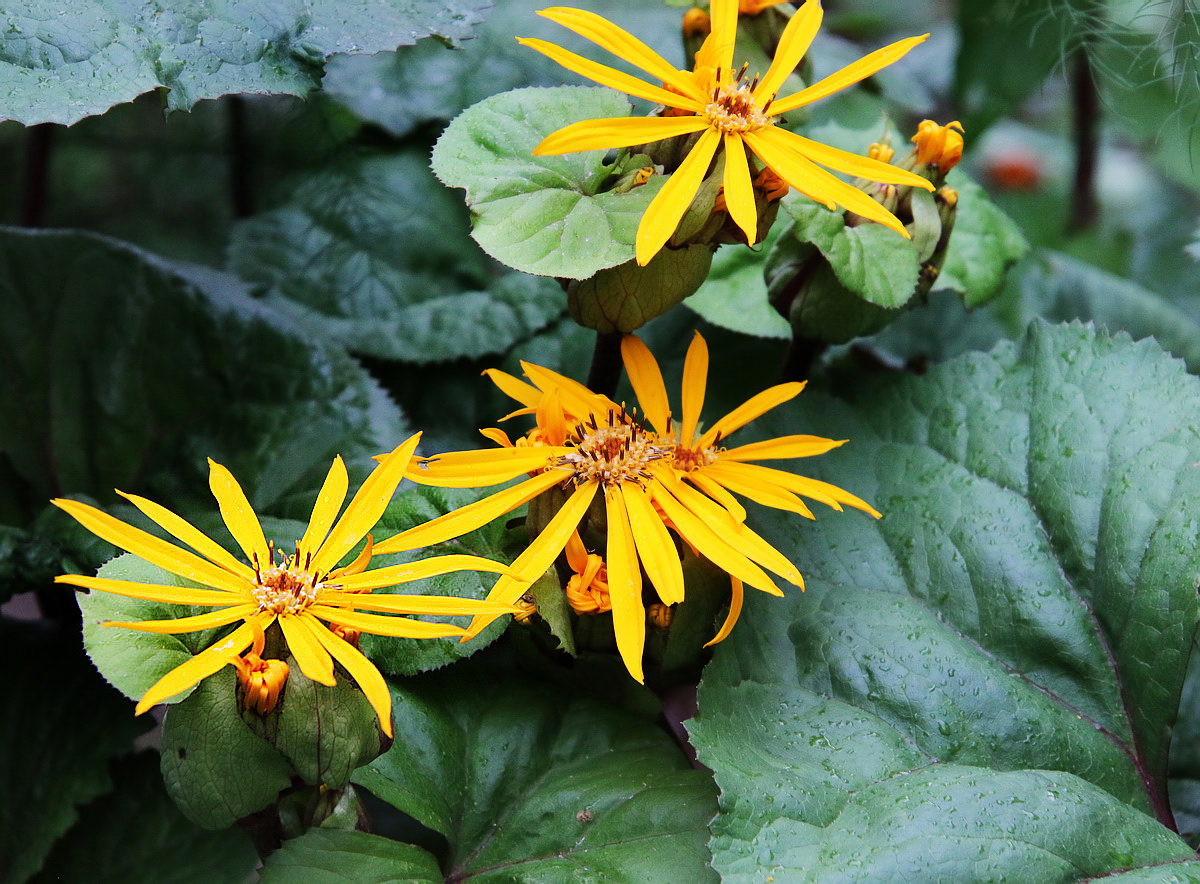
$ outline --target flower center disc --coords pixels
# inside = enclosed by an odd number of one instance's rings
[[[678,445],[674,452],[674,465],[677,469],[688,472],[710,465],[718,460],[718,454],[711,447],[690,449]]]
[[[760,109],[754,98],[750,84],[735,84],[719,87],[714,98],[705,109],[705,115],[713,127],[727,134],[753,132],[770,124],[771,118]]]
[[[269,611],[277,614],[298,614],[314,603],[322,585],[315,582],[312,574],[289,567],[293,562],[287,561],[280,565],[273,566],[260,572],[258,582],[251,587],[251,592],[258,604],[261,611]]]
[[[650,463],[670,456],[670,449],[658,443],[657,437],[634,423],[626,413],[609,413],[607,424],[580,425],[575,429],[579,440],[574,451],[557,459],[557,465],[573,468],[575,482],[597,481],[606,486],[626,482],[638,482],[652,478],[648,471]]]

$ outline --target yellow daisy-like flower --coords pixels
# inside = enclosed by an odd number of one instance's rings
[[[262,635],[277,622],[293,656],[307,678],[326,685],[335,685],[334,661],[341,664],[363,691],[377,713],[384,731],[391,737],[391,698],[381,673],[358,649],[335,633],[334,629],[415,638],[465,636],[461,627],[386,615],[468,615],[493,617],[513,612],[512,605],[448,597],[390,594],[372,595],[372,590],[461,570],[507,573],[504,564],[468,555],[443,556],[366,571],[372,552],[370,537],[364,551],[346,567],[335,567],[378,521],[404,474],[419,440],[418,433],[390,453],[366,480],[335,524],[348,489],[348,475],[340,457],[334,460],[318,496],[307,528],[292,555],[282,556],[267,541],[257,517],[240,486],[226,468],[210,460],[210,486],[229,531],[250,562],[242,562],[180,516],[145,498],[120,492],[135,507],[195,553],[125,523],[94,507],[64,498],[52,501],[97,536],[167,571],[202,586],[186,587],[80,575],[60,575],[55,581],[149,601],[215,608],[212,613],[167,620],[105,624],[146,632],[179,634],[243,623],[219,641],[167,673],[147,691],[135,707],[138,715],[232,663],[248,678],[251,674],[240,654],[254,644],[253,662],[262,651]],[[278,688],[275,677],[262,701],[273,707]]]
[[[659,87],[536,38],[518,40],[574,72],[603,85],[664,105],[668,110],[662,117],[589,119],[555,131],[537,146],[535,155],[627,147],[700,132],[700,138],[645,211],[636,236],[636,261],[643,266],[668,242],[696,194],[719,147],[725,146],[724,191],[728,213],[752,245],[757,237],[757,216],[747,149],[792,188],[833,210],[838,205],[907,235],[900,221],[866,194],[820,167],[879,182],[930,188],[929,182],[913,173],[807,139],[776,125],[779,116],[847,88],[899,59],[929,35],[909,38],[884,47],[798,92],[779,98],[777,92],[808,50],[824,16],[819,0],[809,0],[792,16],[781,37],[777,52],[766,74],[748,81],[745,68],[736,71],[733,60],[739,0],[712,0],[711,31],[697,54],[693,72],[678,70],[634,36],[594,13],[560,6],[539,13],[604,48],[662,82]]]
[[[790,436],[726,450],[720,445],[727,436],[770,409],[795,397],[804,387],[799,383],[782,384],[758,394],[699,434],[697,430],[707,377],[707,347],[697,334],[685,364],[681,426],[673,425],[661,373],[646,347],[632,335],[623,339],[623,358],[648,424],[620,405],[555,372],[533,364],[521,363],[530,384],[494,369],[487,372],[498,386],[524,406],[518,413],[534,413],[538,425],[517,445],[499,430],[484,431],[501,448],[450,453],[414,462],[409,479],[441,487],[482,487],[531,474],[521,483],[378,544],[381,552],[440,542],[478,527],[557,487],[568,493],[562,506],[487,596],[499,604],[512,604],[554,561],[570,544],[593,502],[602,493],[607,527],[607,547],[603,560],[618,649],[630,673],[641,681],[646,619],[642,593],[643,567],[663,605],[684,601],[683,566],[671,531],[732,577],[734,596],[730,614],[714,642],[725,638],[738,616],[743,582],[773,595],[783,595],[766,571],[802,588],[801,573],[786,557],[745,524],[745,511],[730,491],[757,502],[813,517],[797,494],[840,508],[842,503],[879,515],[867,503],[833,485],[750,463],[759,460],[812,456],[844,443],[812,436]],[[467,630],[474,635],[494,617],[480,614]]]

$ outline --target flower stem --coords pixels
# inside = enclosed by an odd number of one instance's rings
[[[621,351],[622,332],[614,331],[612,332],[597,332],[592,360],[586,383],[587,387],[594,392],[611,398],[615,396],[622,368]]]
[[[279,807],[275,802],[267,807],[238,820],[237,825],[247,833],[260,859],[265,862],[268,857],[283,844],[283,829],[279,814]]]
[[[44,219],[48,187],[49,170],[55,125],[48,122],[29,127],[27,134],[23,182],[19,223],[22,227],[37,228],[42,226]]]
[[[1075,167],[1069,228],[1074,231],[1088,229],[1096,223],[1099,215],[1099,206],[1095,190],[1095,179],[1097,162],[1100,103],[1086,44],[1075,51],[1070,77],[1074,117],[1073,121],[1075,156]]]

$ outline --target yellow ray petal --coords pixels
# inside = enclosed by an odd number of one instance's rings
[[[761,505],[797,513],[807,518],[815,518],[809,508],[792,493],[771,483],[759,481],[745,476],[735,469],[723,469],[719,462],[703,468],[710,479],[725,486],[735,493],[740,494]]]
[[[420,468],[412,472],[412,477],[419,482],[421,477],[457,476],[475,470],[486,473],[502,470],[513,470],[515,475],[544,467],[551,458],[568,453],[570,449],[559,446],[530,446],[532,447],[493,448],[451,452],[435,455],[422,463]]]
[[[671,175],[644,213],[637,232],[635,249],[637,263],[643,267],[658,253],[675,232],[683,216],[693,201],[720,142],[720,132],[710,127],[701,136],[677,170]]]
[[[51,502],[68,513],[93,534],[169,572],[201,584],[232,592],[241,592],[246,585],[243,579],[192,553],[139,529],[129,525],[94,507],[67,499],[56,499]]]
[[[376,545],[376,555],[400,552],[436,544],[469,532],[513,510],[562,481],[566,474],[559,471],[547,471],[521,483],[398,534]]]
[[[842,503],[860,510],[876,518],[880,518],[880,513],[868,503],[839,487],[822,481],[776,469],[753,464],[732,462],[727,466],[736,468],[739,472],[757,477],[774,485],[823,503],[840,512]]]
[[[911,172],[881,161],[826,145],[784,130],[777,130],[794,151],[819,164],[843,173],[878,182],[913,186],[933,191],[934,187],[929,180]]]
[[[757,216],[753,189],[744,146],[741,135],[726,133],[724,137],[725,163],[723,182],[726,207],[731,217],[746,237],[747,245],[753,245],[757,237]]]
[[[358,593],[330,590],[322,593],[318,601],[321,606],[342,609],[360,609],[407,615],[462,615],[515,613],[518,609],[514,607],[484,600],[443,596]]]
[[[711,25],[712,29],[710,35],[714,45],[713,50],[718,69],[722,69],[727,73],[732,68],[738,16],[738,0],[712,0],[710,7]]]
[[[143,583],[132,581],[69,574],[55,576],[55,582],[98,590],[126,597],[173,604],[211,606],[225,606],[246,603],[249,598],[248,590],[243,592]]]
[[[348,488],[348,475],[344,464],[340,456],[335,456],[334,460],[319,493],[310,518],[309,524],[298,546],[301,555],[316,551],[325,539],[344,501]]]
[[[642,659],[645,637],[645,612],[642,600],[642,579],[632,530],[619,485],[606,490],[605,498],[608,532],[606,562],[614,629],[618,651],[631,676],[639,682],[644,682]]]
[[[676,499],[664,486],[651,484],[650,490],[654,500],[663,510],[682,536],[715,565],[730,574],[738,577],[750,585],[774,595],[783,596],[782,592],[764,572],[744,555],[720,537],[716,532]]]
[[[732,592],[729,611],[721,627],[713,639],[706,643],[703,647],[708,647],[716,644],[727,638],[739,618],[744,600],[744,588],[742,582],[735,577],[731,577]]]
[[[602,17],[585,10],[560,7],[552,7],[537,13],[593,42],[622,59],[640,68],[657,79],[669,84],[682,93],[701,101],[705,99],[686,73],[678,70],[640,40]]]
[[[805,383],[791,382],[774,386],[757,394],[713,424],[700,439],[698,446],[702,448],[714,445],[719,438],[724,439],[734,432],[768,411],[792,399],[804,389]]]
[[[337,579],[333,585],[347,591],[360,591],[398,585],[454,572],[468,570],[501,574],[510,572],[506,564],[474,555],[443,555],[372,570],[359,574]]]
[[[534,38],[518,38],[518,43],[533,49],[573,72],[602,85],[630,95],[640,97],[655,103],[702,113],[705,105],[693,94],[697,91],[693,86],[690,96],[679,95],[608,66],[591,60],[546,41]],[[535,155],[566,152],[561,150],[544,149],[544,143],[534,150]]]
[[[391,715],[391,701],[390,692],[386,682],[377,668],[358,650],[322,625],[318,623],[313,628],[314,634],[319,642],[330,655],[340,663],[358,685],[378,715],[382,731],[390,738],[393,734]]]
[[[118,490],[117,493],[132,503],[144,514],[158,525],[214,563],[233,574],[248,580],[253,579],[253,570],[244,563],[239,561],[225,549],[187,521],[159,504],[139,496],[125,493]]]
[[[494,443],[503,447],[510,448],[514,447],[507,433],[501,429],[497,428],[480,428],[479,433]]]
[[[780,115],[828,96],[860,81],[902,58],[905,54],[928,38],[928,34],[898,41],[869,54],[801,91],[772,103],[770,110],[773,115]]]
[[[740,523],[744,522],[746,518],[746,512],[743,506],[734,498],[732,494],[716,481],[706,475],[707,467],[685,474],[684,478],[705,494],[711,498],[730,514],[734,520]]]
[[[808,0],[791,17],[781,36],[770,67],[753,93],[754,100],[761,106],[776,94],[788,76],[799,64],[819,29],[824,14],[819,0]]]
[[[329,654],[317,639],[307,620],[311,620],[315,625],[321,626],[311,615],[302,613],[297,615],[285,615],[278,618],[284,634],[289,650],[305,676],[314,681],[329,686],[335,685],[333,662]]]
[[[557,388],[553,388],[544,395],[536,410],[536,423],[539,430],[546,441],[554,445],[561,445],[565,442],[568,431],[566,419],[561,402],[561,391]]]
[[[610,407],[615,407],[615,403],[606,397],[595,393],[579,382],[562,374],[538,365],[522,361],[521,366],[527,377],[544,393],[554,388],[559,388],[563,404],[566,410],[577,417],[581,417],[592,412],[603,413]]]
[[[382,515],[409,466],[411,457],[422,435],[418,432],[396,448],[370,475],[353,498],[343,514],[313,558],[312,567],[317,572],[329,571],[373,527]]]
[[[313,616],[366,633],[394,637],[427,639],[432,638],[461,637],[466,631],[461,627],[450,624],[437,623],[415,620],[400,616],[390,617],[353,611],[345,608],[320,605],[314,605],[308,609]]]
[[[648,494],[640,485],[630,484],[622,486],[623,501],[638,554],[654,587],[663,603],[668,605],[683,602],[685,589],[681,561],[673,539],[655,510]]]
[[[686,448],[692,447],[692,441],[699,419],[705,396],[709,360],[706,342],[700,333],[695,332],[686,356],[682,384],[682,411],[681,444]]]
[[[663,483],[679,502],[705,524],[718,532],[725,542],[739,551],[742,555],[782,577],[795,585],[803,587],[803,579],[798,569],[779,551],[773,547],[746,525],[738,522],[724,509],[696,490],[672,476],[660,473]]]
[[[265,630],[274,620],[274,615],[262,615],[256,618],[258,626],[246,623],[239,627],[227,636],[170,671],[151,687],[137,704],[134,713],[139,715],[156,705],[186,690],[217,671],[252,644],[256,629]]]
[[[363,548],[351,563],[330,573],[329,578],[344,578],[362,573],[368,566],[374,553],[372,535],[368,534]]]
[[[808,435],[792,435],[744,445],[721,452],[720,461],[752,461],[774,459],[793,459],[823,454],[844,444],[847,440],[836,440]]]
[[[159,634],[179,634],[198,631],[228,625],[238,620],[243,620],[253,615],[259,609],[253,604],[245,604],[199,615],[163,620],[133,621],[108,621],[103,625]]]
[[[792,149],[791,144],[777,127],[767,127],[746,135],[746,144],[790,186],[807,196],[830,207],[838,205],[894,230],[909,239],[909,234],[899,220],[866,193],[842,181]]]
[[[259,567],[267,567],[271,564],[268,546],[258,519],[238,482],[227,469],[210,458],[208,462],[210,469],[209,485],[212,492],[218,503],[222,517],[231,534],[242,549],[250,562],[257,562]]]
[[[535,408],[543,393],[535,387],[520,380],[507,373],[497,369],[486,369],[481,373],[489,378],[502,392],[529,408]]]
[[[640,145],[700,131],[709,125],[705,118],[697,116],[677,117],[650,117],[604,118],[584,120],[567,126],[550,134],[537,145],[533,152],[535,156],[555,155],[581,151],[602,150]]]
[[[588,482],[578,487],[541,532],[517,558],[512,564],[511,571],[522,576],[517,578],[506,575],[501,577],[488,594],[488,600],[508,605],[514,604],[532,582],[545,573],[559,553],[563,551],[570,536],[576,529],[596,493],[598,486],[597,482]],[[473,618],[468,628],[468,639],[475,636],[494,619],[494,615],[480,615]]]
[[[670,435],[670,409],[666,390],[658,363],[643,342],[634,335],[625,335],[621,342],[622,359],[632,387],[642,410],[656,431],[664,435]]]

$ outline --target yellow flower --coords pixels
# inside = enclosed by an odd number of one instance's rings
[[[832,485],[752,463],[758,460],[803,457],[822,453],[843,443],[811,436],[790,436],[726,450],[720,445],[727,436],[770,409],[795,397],[804,387],[798,383],[783,384],[760,393],[713,424],[704,434],[697,433],[707,374],[707,347],[697,334],[685,362],[681,426],[673,425],[661,373],[648,350],[636,337],[625,337],[621,351],[645,420],[578,383],[543,367],[522,362],[529,384],[495,369],[487,372],[499,388],[525,406],[516,413],[535,414],[537,426],[515,446],[500,430],[485,431],[501,448],[450,453],[414,463],[408,476],[416,482],[445,487],[480,487],[509,481],[527,473],[530,478],[470,505],[380,543],[380,553],[435,543],[477,528],[558,487],[567,493],[564,504],[512,565],[513,574],[500,577],[487,598],[509,605],[567,549],[595,499],[602,494],[608,544],[603,559],[618,648],[630,674],[641,681],[646,619],[642,593],[643,567],[663,605],[684,601],[683,569],[672,531],[732,578],[734,593],[730,614],[713,642],[727,636],[740,610],[743,582],[773,595],[783,595],[766,570],[803,588],[801,573],[788,559],[745,524],[745,510],[730,491],[760,503],[813,517],[797,494],[840,508],[842,503],[879,515],[868,504]],[[578,556],[582,548],[573,551],[572,569],[586,578],[587,562]],[[467,631],[474,635],[495,617],[481,614]]]
[[[378,521],[404,474],[419,439],[419,433],[390,453],[366,480],[335,524],[347,491],[348,475],[340,457],[334,460],[318,496],[307,529],[292,555],[284,556],[267,542],[257,517],[238,483],[226,468],[210,460],[210,486],[227,527],[251,564],[241,561],[181,517],[143,497],[121,493],[148,518],[200,555],[125,523],[91,506],[62,498],[52,501],[97,536],[200,587],[173,586],[80,575],[61,575],[55,581],[138,599],[215,608],[214,612],[169,620],[105,624],[154,633],[179,634],[221,627],[242,621],[231,633],[167,673],[149,689],[136,706],[137,715],[192,686],[229,663],[236,666],[245,683],[267,689],[253,705],[273,706],[282,682],[277,670],[255,682],[251,677],[259,667],[263,632],[277,622],[293,656],[306,677],[323,684],[334,685],[334,660],[356,681],[378,714],[383,730],[391,736],[391,696],[381,673],[358,649],[334,632],[339,629],[393,636],[424,638],[466,635],[461,627],[385,615],[497,615],[514,610],[509,605],[447,597],[389,594],[373,595],[370,591],[463,569],[506,573],[502,564],[466,554],[445,556],[366,571],[372,552],[370,537],[364,551],[346,567],[335,567]],[[239,656],[253,643],[254,648],[248,661]]]
[[[931,120],[924,120],[919,124],[917,132],[911,140],[916,146],[917,163],[936,165],[943,174],[951,169],[959,162],[964,148],[963,129],[961,123],[954,121],[942,126]]]
[[[776,94],[790,73],[796,68],[818,30],[823,14],[819,0],[809,0],[792,16],[781,37],[777,52],[766,74],[748,81],[745,68],[735,70],[733,60],[738,0],[712,0],[712,30],[697,53],[694,71],[679,71],[641,41],[595,13],[556,6],[539,14],[581,35],[664,83],[659,87],[541,40],[528,38],[519,40],[570,70],[596,82],[666,106],[664,116],[596,119],[579,122],[552,133],[533,152],[539,155],[628,147],[699,132],[699,139],[650,204],[638,228],[635,250],[637,262],[644,266],[669,240],[698,190],[719,147],[725,146],[724,189],[729,214],[751,244],[757,239],[757,215],[746,148],[790,187],[832,209],[839,205],[908,236],[899,220],[860,190],[830,174],[819,166],[871,180],[929,188],[930,183],[908,171],[809,140],[776,125],[778,117],[846,88],[899,59],[929,35],[905,39],[874,52],[802,90],[782,98]]]

